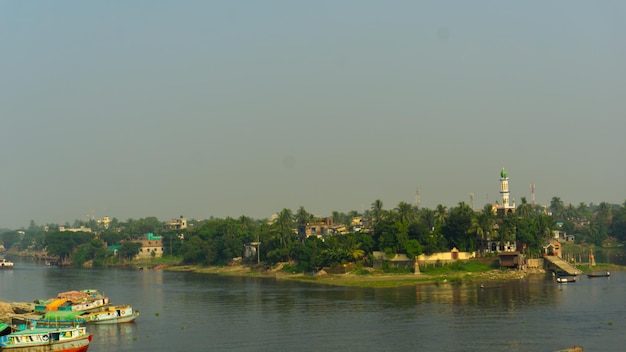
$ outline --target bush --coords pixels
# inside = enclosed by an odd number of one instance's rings
[[[367,275],[371,275],[371,272],[368,270],[362,267],[358,267],[360,268],[357,268],[352,272],[356,275],[366,276]]]
[[[463,261],[459,260],[447,264],[439,263],[439,265],[430,266],[428,265],[420,268],[423,273],[436,275],[457,272],[483,272],[495,269],[499,268],[498,267],[497,263],[493,262],[469,261]]]
[[[389,262],[385,261],[382,265],[382,269],[384,273],[401,274],[409,274],[413,272],[412,268],[408,267],[397,267],[391,266]]]

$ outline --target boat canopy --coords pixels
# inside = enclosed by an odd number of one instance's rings
[[[56,310],[68,300],[65,299],[57,299],[50,303],[46,306],[46,310],[51,311],[52,311]]]
[[[55,321],[53,320],[69,321],[77,319],[82,312],[72,311],[48,311],[44,316],[45,321],[46,320],[50,320]]]

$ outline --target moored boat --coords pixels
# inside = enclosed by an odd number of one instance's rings
[[[556,277],[556,281],[557,283],[561,283],[576,282],[576,276],[574,275],[564,275],[562,276],[558,276]]]
[[[139,315],[139,311],[134,311],[132,307],[127,305],[117,306],[109,307],[100,311],[95,311],[83,314],[79,316],[80,319],[84,319],[87,324],[109,324],[130,323],[134,322]]]
[[[3,258],[3,259],[0,260],[0,269],[13,269],[14,267],[14,263]]]
[[[606,271],[606,272],[593,273],[589,273],[586,275],[590,278],[599,277],[610,277],[610,272]]]
[[[61,292],[57,296],[57,297],[47,300],[38,301],[35,307],[35,312],[56,311],[65,311],[86,312],[99,310],[109,305],[109,298],[104,296],[94,289],[86,289],[88,290]]]
[[[10,317],[11,325],[31,324],[35,324],[40,327],[51,327],[72,326],[85,325],[86,321],[80,317],[81,312],[63,311],[48,311],[43,314],[17,314]]]
[[[0,337],[0,351],[23,352],[43,351],[62,352],[86,352],[94,335],[88,333],[84,327],[70,327],[52,328],[31,326],[32,327],[22,330],[15,331]]]

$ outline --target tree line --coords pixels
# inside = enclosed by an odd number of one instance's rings
[[[20,249],[42,250],[78,265],[90,260],[97,266],[131,259],[138,253],[140,245],[131,241],[152,233],[162,235],[164,255],[179,258],[184,264],[225,265],[238,258],[251,264],[258,262],[269,265],[281,262],[291,262],[296,271],[307,271],[349,263],[366,264],[372,263],[374,250],[390,254],[404,253],[410,258],[418,255],[449,251],[453,248],[463,251],[476,252],[482,256],[494,255],[486,245],[516,242],[519,250],[531,257],[540,257],[544,243],[553,238],[553,230],[561,230],[576,236],[576,242],[600,245],[609,237],[622,241],[626,241],[626,205],[594,204],[565,205],[558,197],[553,197],[548,207],[531,206],[524,198],[513,212],[498,217],[489,203],[478,211],[463,202],[449,208],[439,204],[435,209],[420,208],[402,201],[395,208],[385,209],[380,200],[374,201],[369,209],[362,213],[352,211],[345,213],[334,211],[331,217],[334,224],[346,224],[347,232],[322,236],[306,236],[306,224],[327,219],[316,218],[301,206],[295,211],[283,208],[272,221],[241,216],[237,218],[190,220],[187,230],[163,231],[163,223],[154,217],[121,222],[114,218],[106,230],[94,220],[75,221],[74,227],[84,226],[95,229],[95,233],[60,232],[57,225],[37,226],[33,220],[23,235],[14,230],[0,234],[0,239],[6,248],[16,247]],[[362,218],[362,226],[358,229],[349,226],[354,218]],[[260,250],[256,254],[245,258],[245,247]],[[106,247],[113,245],[118,247],[116,256]]]

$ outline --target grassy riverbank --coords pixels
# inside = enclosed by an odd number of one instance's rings
[[[427,269],[419,273],[386,273],[380,270],[374,270],[370,268],[360,268],[356,270],[338,274],[330,274],[324,271],[313,274],[293,273],[284,270],[285,264],[269,269],[263,269],[240,265],[220,267],[206,267],[190,265],[170,266],[165,270],[193,272],[229,276],[263,277],[279,280],[286,280],[336,286],[361,287],[372,287],[385,288],[412,285],[420,283],[467,282],[487,282],[513,280],[517,280],[530,275],[545,274],[544,270],[526,270],[522,271],[503,269],[494,269],[491,265],[478,264],[461,267],[450,265]]]

